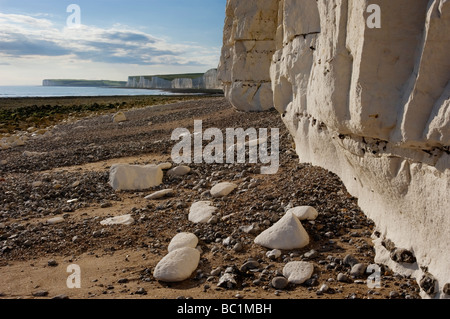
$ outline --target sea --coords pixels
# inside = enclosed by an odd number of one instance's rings
[[[78,97],[85,96],[89,97],[106,96],[127,96],[150,95],[175,95],[178,93],[174,93],[160,90],[142,89],[115,88],[97,87],[67,87],[45,86],[0,86],[0,98],[13,98],[36,97]]]

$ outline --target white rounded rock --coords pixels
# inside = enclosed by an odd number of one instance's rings
[[[180,282],[188,279],[197,268],[200,260],[200,253],[197,249],[188,247],[177,249],[171,252],[162,259],[156,266],[153,274],[156,280],[166,282]]]
[[[288,262],[283,269],[283,276],[287,278],[289,283],[298,284],[303,284],[306,280],[310,279],[314,271],[314,267],[312,263],[300,261]]]
[[[164,197],[173,195],[174,192],[173,189],[166,189],[164,190],[158,191],[149,195],[145,197],[145,199],[150,200],[156,200]]]
[[[124,216],[119,216],[111,218],[108,218],[100,222],[100,224],[105,226],[120,225],[130,225],[134,223],[134,220],[131,215],[122,215]]]
[[[303,248],[309,244],[309,236],[296,216],[291,213],[286,213],[278,222],[268,229],[263,232],[255,238],[254,242],[259,245],[272,249],[286,250]]]
[[[161,185],[163,178],[163,171],[158,167],[154,165],[141,166],[137,165],[119,164],[111,165],[109,182],[115,191],[125,191],[144,190]]]
[[[188,174],[189,172],[190,174],[191,169],[190,167],[183,165],[176,167],[169,170],[167,174],[170,176],[177,177],[183,176]]]
[[[300,221],[307,220],[311,220],[309,221],[315,220],[318,216],[318,212],[314,207],[308,206],[297,206],[299,207],[295,207],[288,210],[287,213],[293,213]]]
[[[210,191],[212,197],[221,197],[226,196],[228,195],[238,187],[236,184],[228,182],[224,182],[218,184],[213,187],[212,188]]]
[[[179,233],[173,238],[169,244],[168,249],[169,253],[177,249],[188,247],[191,248],[196,248],[198,243],[198,239],[196,235],[191,233]]]
[[[62,223],[65,221],[63,217],[56,217],[52,218],[46,221],[50,225],[54,225]]]
[[[216,207],[212,206],[212,202],[208,201],[199,201],[201,202],[196,202],[191,205],[190,211],[188,217],[189,221],[193,222],[194,223],[207,223],[213,215],[213,214],[217,209]]]

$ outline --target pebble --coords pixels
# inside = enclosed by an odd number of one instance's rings
[[[210,191],[211,196],[216,198],[221,197],[227,196],[228,195],[239,186],[235,185],[237,184],[227,182],[223,182],[214,186]]]
[[[220,287],[230,289],[232,289],[237,286],[236,278],[234,274],[226,272],[225,272],[223,276],[221,277],[220,278],[217,286]]]
[[[182,165],[171,169],[167,172],[168,176],[175,177],[179,177],[184,176],[190,173],[191,172],[191,168],[188,166]]]
[[[353,255],[349,254],[344,257],[343,262],[344,264],[349,266],[352,267],[356,264],[360,263],[359,262]]]
[[[209,201],[198,201],[200,202],[196,202],[191,205],[188,217],[189,221],[190,221],[197,224],[198,223],[206,223],[213,217],[213,213],[217,211],[217,208],[213,206],[213,203]]]
[[[311,277],[314,271],[314,266],[312,263],[301,261],[292,261],[294,262],[289,262],[284,266],[283,271],[283,276],[288,279],[289,283],[298,284],[302,284]]]
[[[49,260],[47,264],[49,265],[47,266],[54,267],[58,266],[58,264],[56,260]]]
[[[100,224],[105,226],[120,225],[131,225],[135,222],[134,221],[133,217],[129,214],[128,215],[118,216],[116,217],[108,218],[100,222]]]
[[[45,290],[40,290],[35,292],[34,293],[33,291],[32,296],[37,297],[44,297],[48,296],[49,292]]]
[[[164,197],[172,196],[174,193],[173,189],[167,189],[159,191],[158,191],[149,195],[145,197],[145,199],[150,200],[155,200],[160,199]]]
[[[277,249],[273,249],[273,250],[267,252],[266,255],[269,259],[274,260],[278,259],[281,255],[282,253],[281,251]]]
[[[350,272],[350,275],[357,278],[362,276],[365,272],[367,267],[366,266],[365,264],[361,263],[356,263],[352,268]]]
[[[247,272],[248,270],[257,269],[260,265],[257,261],[253,260],[251,260],[246,262],[241,266],[240,271],[243,272]]]
[[[234,251],[236,252],[240,252],[243,250],[243,246],[242,243],[239,242],[235,244],[233,248]]]
[[[59,224],[64,222],[66,220],[62,217],[55,217],[53,218],[52,218],[48,220],[47,219],[47,224],[52,225],[54,225]]]
[[[337,281],[346,283],[349,282],[349,278],[348,275],[347,275],[343,273],[339,273],[337,277]]]
[[[219,276],[221,274],[222,268],[220,267],[219,267],[215,268],[215,269],[211,271],[211,276]]]
[[[278,289],[285,289],[288,285],[289,284],[288,280],[284,277],[278,277],[280,276],[273,278],[271,283],[273,288]]]
[[[308,252],[304,254],[304,256],[305,258],[312,259],[318,256],[318,252],[315,250],[313,249]]]

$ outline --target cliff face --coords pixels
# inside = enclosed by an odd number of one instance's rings
[[[217,69],[211,69],[201,76],[193,78],[186,77],[174,78],[173,80],[169,80],[156,76],[131,76],[128,80],[127,87],[132,88],[162,89],[222,89],[222,85],[220,81],[218,81],[217,74]]]
[[[359,198],[360,206],[376,224],[380,237],[376,238],[378,262],[387,264],[396,271],[412,275],[419,281],[424,278],[434,278],[433,287],[425,296],[448,298],[442,291],[445,284],[450,282],[450,204],[450,40],[450,1],[440,0],[376,0],[258,0],[246,1],[228,0],[224,33],[224,43],[218,77],[223,81],[226,95],[235,108],[246,111],[259,111],[274,107],[278,110],[294,138],[301,161],[325,167],[339,175],[351,193]],[[397,248],[407,249],[415,255],[417,262],[413,264],[394,262],[385,247],[379,243],[388,238]],[[372,28],[368,21],[373,18],[368,10],[370,4],[377,4],[381,10],[381,28]]]

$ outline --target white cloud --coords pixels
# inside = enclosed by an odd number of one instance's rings
[[[116,24],[109,28],[104,28],[82,25],[78,28],[58,28],[48,19],[37,16],[30,16],[14,14],[0,14],[0,59],[6,63],[14,64],[14,60],[22,59],[28,57],[56,57],[60,56],[69,57],[80,62],[87,61],[95,63],[126,64],[146,66],[159,65],[171,65],[198,66],[211,67],[218,63],[220,48],[207,48],[197,44],[175,44],[127,26]]]

